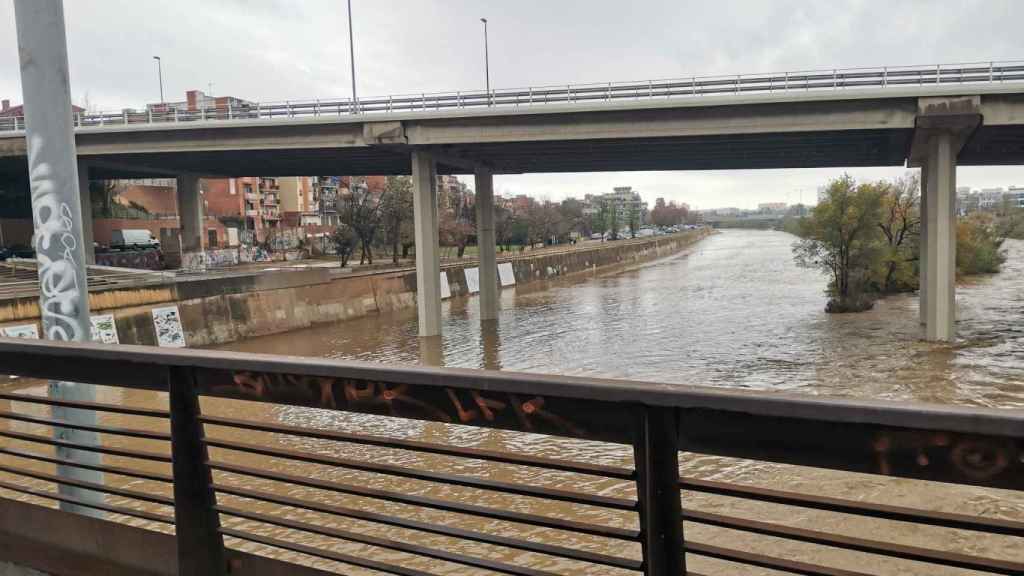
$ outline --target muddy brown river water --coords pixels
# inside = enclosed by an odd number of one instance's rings
[[[414,309],[235,343],[222,349],[376,361],[595,376],[836,396],[951,403],[1021,410],[1024,403],[1024,241],[1007,241],[1009,260],[999,275],[971,279],[958,286],[958,340],[953,346],[920,342],[916,295],[884,298],[871,312],[849,315],[824,314],[824,276],[794,266],[789,248],[794,238],[781,232],[729,230],[707,238],[678,255],[642,266],[503,292],[500,322],[480,326],[475,298],[445,301],[443,339],[417,339]],[[683,454],[682,471],[693,476],[939,510],[1024,520],[1024,494]],[[614,445],[274,405],[205,400],[206,412],[287,424],[347,430],[616,465],[632,465],[630,450]],[[1024,544],[1018,539],[872,520],[719,497],[684,494],[687,506],[803,527],[1006,559],[1024,560]],[[210,429],[211,435],[316,452],[614,496],[635,497],[632,484],[563,473],[269,434]],[[314,477],[544,514],[563,514],[607,525],[636,527],[631,514],[556,505],[532,499],[215,450],[215,458]],[[221,474],[218,479],[295,496],[605,552],[638,556],[640,550],[593,537],[466,517]],[[935,570],[923,565],[687,523],[687,538],[877,574],[964,574],[962,570]],[[560,574],[616,574],[625,572],[582,567],[572,562],[230,497],[232,505],[518,563]],[[372,556],[445,574],[482,574],[486,572],[375,549]],[[99,387],[99,400],[165,407],[166,399],[160,394]],[[234,527],[325,546],[325,539],[235,519],[224,522]],[[689,567],[707,573],[774,574],[692,557]],[[167,451],[157,443],[106,436],[103,443]],[[164,485],[107,476],[110,483],[166,493]],[[42,384],[13,380],[5,388],[29,394],[45,394]],[[310,558],[233,541],[232,545],[308,563]],[[39,426],[0,420],[2,427],[43,434],[49,431]],[[328,546],[351,554],[371,554],[366,546],[333,542]],[[105,416],[103,422],[139,424],[139,419]],[[45,415],[44,409],[18,403],[17,410]],[[1,440],[28,450],[40,447]],[[109,457],[109,463],[139,466]],[[344,567],[345,573],[373,573]]]

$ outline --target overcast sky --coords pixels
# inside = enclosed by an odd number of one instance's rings
[[[489,19],[491,85],[495,88],[791,70],[1024,59],[1024,0],[816,0],[632,0],[353,0],[357,86],[361,96],[477,89],[484,87],[482,16]],[[213,93],[260,101],[341,97],[351,94],[345,0],[132,0],[65,0],[73,100],[105,110],[160,101],[154,55],[162,56],[166,97],[183,99],[185,90],[213,88]],[[504,176],[495,181],[498,193],[526,193],[555,200],[632,184],[651,202],[659,195],[700,207],[753,206],[762,201],[814,201],[817,187],[842,169],[708,172],[651,172]],[[21,102],[13,1],[0,0],[0,97]],[[977,187],[1024,185],[1024,168],[960,168],[957,183]],[[899,176],[903,169],[851,169],[858,178]]]

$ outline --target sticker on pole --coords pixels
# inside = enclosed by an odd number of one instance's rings
[[[21,325],[4,327],[2,330],[5,337],[31,339],[39,339],[40,337],[37,325],[35,324],[30,324],[26,325]]]
[[[451,291],[446,272],[442,271],[440,274],[440,291],[441,299],[446,299],[451,297]]]
[[[468,294],[479,293],[479,268],[465,268],[464,272]]]
[[[170,307],[152,308],[152,313],[154,326],[156,333],[158,346],[163,347],[173,347],[182,348],[186,346],[185,337],[181,323],[179,311],[177,306],[168,306]]]
[[[106,314],[104,315],[96,315],[90,317],[91,327],[91,337],[92,341],[107,344],[119,344],[119,340],[115,321],[113,314]]]
[[[501,286],[503,287],[515,285],[516,281],[512,264],[511,262],[506,262],[498,264],[498,270]]]

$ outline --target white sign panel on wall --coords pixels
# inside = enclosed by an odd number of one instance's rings
[[[464,271],[467,289],[470,294],[477,293],[479,292],[479,268],[466,268]]]
[[[119,339],[113,314],[107,314],[105,315],[96,315],[90,317],[91,325],[91,337],[92,341],[108,344],[119,344]]]
[[[498,264],[498,270],[500,281],[502,287],[510,286],[516,284],[512,263],[508,262]]]
[[[451,291],[446,272],[442,271],[440,274],[440,290],[441,298],[446,299],[451,297]]]
[[[179,310],[177,306],[168,306],[170,307],[153,308],[152,313],[154,325],[156,331],[158,346],[165,347],[186,347],[185,338],[180,318]]]
[[[7,337],[14,338],[39,339],[39,332],[36,324],[30,324],[28,325],[9,326],[3,328],[3,335]]]

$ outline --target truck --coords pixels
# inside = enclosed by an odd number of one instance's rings
[[[124,229],[112,231],[110,248],[114,250],[135,250],[156,249],[160,249],[160,243],[152,234],[148,229]]]

